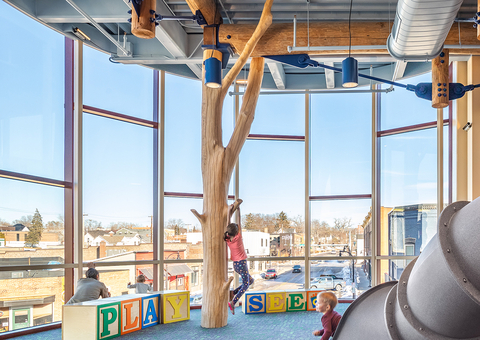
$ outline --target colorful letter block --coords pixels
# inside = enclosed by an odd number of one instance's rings
[[[159,312],[160,310],[159,306],[160,296],[159,294],[150,294],[146,297],[142,297],[142,328],[150,327],[160,323],[160,316]]]
[[[286,298],[286,292],[284,291],[267,291],[266,294],[266,313],[271,313],[286,312],[286,307],[287,303]]]
[[[318,294],[322,291],[319,290],[317,291],[307,291],[307,311],[315,311],[316,309],[317,298]]]
[[[142,302],[141,298],[135,298],[137,299],[125,300],[121,301],[121,335],[125,334],[142,329]]]
[[[242,311],[246,314],[255,314],[266,313],[266,292],[261,292],[247,291],[242,298],[243,299],[242,306]]]
[[[306,298],[306,291],[292,290],[287,290],[286,292],[287,308],[287,312],[302,311],[306,311],[306,307],[307,303]]]
[[[161,313],[162,317],[161,322],[163,324],[181,321],[190,319],[190,296],[189,291],[173,290],[168,291],[163,291],[159,292],[161,301]]]
[[[97,309],[98,331],[98,339],[110,339],[119,336],[121,333],[120,329],[121,319],[120,321],[121,303],[119,302],[114,302],[101,305],[98,305]]]

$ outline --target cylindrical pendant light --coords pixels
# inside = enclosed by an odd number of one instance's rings
[[[352,57],[348,57],[342,61],[342,83],[343,87],[351,88],[354,87],[358,86],[358,61]]]

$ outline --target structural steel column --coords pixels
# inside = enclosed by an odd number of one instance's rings
[[[158,257],[159,262],[158,266],[160,270],[156,279],[162,282],[162,286],[157,288],[160,290],[167,289],[164,286],[164,279],[165,275],[164,266],[164,244],[165,240],[164,235],[164,169],[165,143],[165,71],[161,70],[160,72],[159,85],[159,94],[160,98],[159,107],[158,128],[157,132],[158,136],[158,190],[156,194],[158,198],[158,214],[157,218],[158,228],[158,232],[156,236],[158,248],[159,258]]]
[[[162,128],[158,125],[153,128],[153,207],[151,224],[152,222],[151,238],[153,250],[153,260],[157,261],[162,257],[162,253],[160,252],[159,247],[161,241],[159,237],[158,227],[159,213],[159,192],[160,172],[162,171],[159,165],[159,130]],[[153,70],[153,121],[157,123],[159,122],[160,108],[159,70]],[[153,267],[153,276],[154,280],[153,285],[155,291],[161,290],[159,284],[161,281],[163,286],[163,276],[159,276],[163,271],[157,262]]]
[[[74,199],[72,183],[74,179],[73,175],[74,169],[73,157],[74,153],[73,135],[74,129],[73,125],[74,113],[74,41],[65,37],[65,93],[64,100],[65,118],[64,122],[65,126],[64,133],[64,181],[71,184],[64,188],[64,264],[74,264],[74,257],[75,241],[73,226],[73,205]],[[68,301],[74,294],[74,285],[75,281],[73,268],[65,268],[64,285],[64,303]]]
[[[377,266],[377,258],[379,248],[378,241],[380,239],[379,234],[381,232],[380,223],[380,213],[381,209],[380,204],[380,151],[378,146],[380,142],[380,137],[377,137],[377,132],[380,125],[379,108],[380,107],[381,93],[372,93],[372,174],[372,195],[371,234],[371,278],[371,285],[374,286],[379,282]],[[378,89],[380,85],[371,85],[372,89]]]
[[[304,250],[305,262],[305,287],[306,289],[310,288],[310,266],[311,234],[310,211],[310,165],[310,156],[311,152],[310,147],[310,104],[311,96],[307,91],[305,94],[305,216],[304,220],[305,234],[305,246]]]
[[[73,145],[74,149],[73,160],[74,167],[73,174],[73,210],[74,250],[74,259],[77,264],[75,283],[83,276],[83,186],[83,175],[82,171],[83,163],[83,136],[82,138],[83,130],[83,43],[77,39],[74,44],[74,118]]]

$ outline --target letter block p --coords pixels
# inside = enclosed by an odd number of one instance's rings
[[[98,305],[97,310],[97,339],[101,340],[108,339],[116,337],[120,335],[121,315],[121,309],[120,302],[115,302],[107,304]]]

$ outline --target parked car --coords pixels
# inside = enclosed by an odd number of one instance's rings
[[[293,268],[292,273],[301,273],[301,266],[299,265],[294,265]]]
[[[267,269],[266,273],[265,274],[265,279],[271,279],[271,278],[275,279],[277,278],[277,274],[276,269]]]
[[[324,277],[316,278],[311,282],[310,286],[311,288],[329,290],[334,290],[339,291],[346,286],[346,282],[338,279],[336,280],[329,276],[322,276]]]
[[[201,295],[197,295],[192,298],[191,304],[200,304],[201,306],[202,302],[202,295],[200,294]]]

